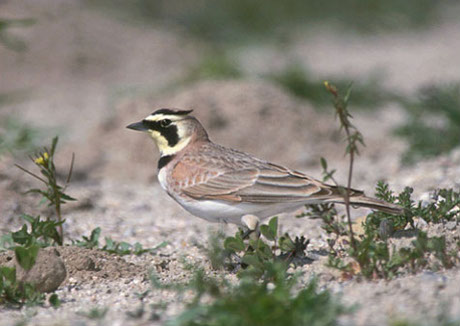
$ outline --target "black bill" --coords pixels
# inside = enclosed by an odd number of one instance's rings
[[[133,123],[127,126],[126,128],[139,131],[147,131],[150,129],[142,122],[144,121],[140,121],[140,122]]]

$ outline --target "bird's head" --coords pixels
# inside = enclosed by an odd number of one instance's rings
[[[139,122],[133,123],[127,126],[127,128],[139,131],[144,131],[149,133],[156,143],[162,156],[175,154],[184,148],[192,141],[203,139],[208,139],[207,133],[197,119],[189,115],[193,110],[176,110],[163,108],[154,112]]]

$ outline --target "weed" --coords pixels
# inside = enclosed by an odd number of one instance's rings
[[[345,220],[345,215],[339,216],[334,204],[328,203],[321,204],[305,205],[307,211],[300,214],[296,216],[297,218],[308,217],[313,219],[317,218],[321,219],[323,223],[322,227],[325,232],[329,235],[334,235],[334,238],[329,238],[327,241],[331,251],[337,254],[335,247],[334,247],[339,237],[347,235],[347,224],[342,221]],[[326,167],[327,170],[327,163],[324,163]]]
[[[158,24],[158,22],[164,23],[168,26],[176,26],[199,39],[216,44],[251,43],[269,40],[284,40],[291,35],[293,31],[297,31],[308,28],[315,24],[322,23],[328,26],[334,26],[338,24],[341,30],[345,27],[364,32],[386,29],[390,29],[423,25],[436,19],[441,6],[436,2],[425,0],[408,0],[404,2],[393,0],[383,3],[377,0],[369,0],[364,4],[358,0],[333,0],[323,3],[313,1],[291,0],[282,1],[268,0],[263,1],[231,0],[218,1],[206,0],[195,3],[190,3],[177,0],[136,0],[127,2],[119,0],[99,0],[91,2],[93,6],[97,6],[106,12],[110,12],[137,23],[141,22]]]
[[[57,226],[59,230],[59,238],[56,242],[61,246],[63,242],[63,229],[62,225],[64,221],[61,214],[61,205],[66,203],[68,201],[73,201],[75,199],[66,194],[65,191],[70,181],[72,173],[74,161],[74,154],[72,157],[69,170],[66,181],[64,186],[59,185],[57,181],[57,174],[54,162],[54,156],[58,141],[58,137],[54,137],[52,141],[51,147],[49,150],[45,147],[43,151],[38,154],[35,158],[31,157],[31,159],[39,169],[44,178],[37,175],[16,164],[18,168],[45,184],[45,189],[34,188],[26,192],[29,193],[37,193],[43,196],[43,201],[48,201],[48,206],[54,206],[58,223]]]
[[[59,225],[63,222],[56,222],[48,219],[44,221],[40,220],[40,216],[34,217],[27,215],[22,215],[26,222],[20,230],[3,235],[0,241],[0,249],[10,249],[14,250],[16,262],[25,270],[30,270],[35,264],[36,258],[41,247],[44,247],[58,244],[61,239],[56,228]],[[0,267],[0,303],[8,303],[16,306],[44,304],[44,295],[37,291],[32,284],[16,282],[16,268]],[[50,304],[56,308],[59,303],[59,299],[55,293],[50,298]],[[27,224],[28,222],[30,226],[30,232]]]
[[[437,223],[447,221],[460,221],[460,192],[452,189],[437,189],[432,195],[432,201],[426,205],[421,202],[417,205],[416,214],[422,218],[427,222]]]
[[[99,239],[101,231],[101,227],[96,227],[98,228],[93,229],[89,237],[85,236],[82,236],[82,240],[75,240],[71,241],[73,242],[72,244],[77,246],[89,249],[97,249],[99,246]]]
[[[376,187],[376,197],[392,203],[398,203],[405,208],[404,214],[399,216],[380,212],[374,212],[368,215],[363,225],[365,233],[356,239],[356,247],[346,250],[353,261],[346,263],[336,250],[330,253],[328,265],[332,267],[342,270],[350,274],[360,274],[367,278],[392,278],[405,269],[412,273],[416,273],[423,268],[428,268],[436,270],[443,268],[451,268],[459,261],[456,252],[449,252],[445,237],[428,237],[425,232],[418,231],[416,237],[412,242],[410,247],[397,248],[388,241],[389,234],[382,235],[382,222],[388,222],[395,231],[402,230],[409,225],[413,226],[413,218],[417,216],[428,222],[438,222],[441,218],[455,220],[460,213],[456,208],[459,204],[459,193],[452,190],[440,189],[435,192],[433,202],[424,206],[421,201],[416,204],[411,198],[412,189],[407,188],[397,196],[391,191],[386,183],[379,182]],[[325,212],[319,212],[326,214],[332,212],[329,207]],[[334,221],[338,217],[327,219]],[[446,197],[441,197],[440,193]],[[444,199],[439,201],[440,197]],[[317,210],[321,210],[320,206]]]
[[[87,311],[80,311],[76,313],[79,315],[85,317],[92,320],[103,320],[109,310],[109,308],[107,307],[94,307]]]
[[[20,230],[11,233],[11,237],[14,242],[18,244],[27,246],[32,244],[36,244],[41,247],[44,247],[61,244],[61,238],[57,230],[57,228],[65,221],[57,222],[52,220],[48,218],[42,221],[40,216],[35,217],[25,214],[21,217],[29,223],[30,227],[30,231],[29,233],[27,224],[23,224],[22,228]]]
[[[366,217],[366,221],[364,224],[365,229],[370,231],[379,229],[380,228],[386,232],[381,233],[381,238],[391,236],[394,231],[403,230],[409,223],[413,228],[414,224],[413,219],[416,215],[414,202],[411,198],[411,196],[413,189],[409,187],[406,187],[403,192],[396,196],[393,193],[389,188],[388,184],[380,180],[377,184],[375,196],[389,203],[397,203],[404,208],[404,215],[394,215],[378,211],[373,212]]]
[[[123,241],[121,242],[115,241],[109,237],[105,237],[105,245],[102,247],[100,247],[99,240],[101,228],[97,227],[98,228],[93,229],[89,237],[83,236],[81,240],[72,240],[73,244],[80,247],[91,249],[98,249],[114,254],[121,255],[125,255],[134,254],[138,256],[148,252],[154,252],[163,247],[167,245],[167,242],[163,242],[153,248],[144,248],[141,244],[137,242],[133,245]]]
[[[422,158],[431,157],[448,152],[455,147],[459,146],[460,132],[460,83],[457,84],[424,88],[419,91],[419,100],[411,102],[406,101],[404,105],[409,115],[409,121],[404,125],[395,130],[396,134],[405,138],[409,143],[408,149],[402,158],[403,162],[411,164]]]
[[[231,270],[235,268],[231,258],[235,251],[233,250],[229,250],[224,248],[224,242],[226,238],[225,233],[221,232],[211,232],[208,239],[208,244],[205,246],[200,246],[200,249],[203,249],[206,255],[209,259],[213,269],[220,269]]]
[[[295,63],[288,66],[282,71],[268,75],[266,78],[273,81],[298,98],[307,100],[318,106],[323,106],[329,104],[329,97],[323,92],[323,88],[319,81],[320,79],[312,77],[301,64]],[[372,77],[366,81],[362,81],[358,84],[355,84],[353,88],[353,97],[355,105],[362,108],[374,108],[387,102],[401,98],[399,96],[383,89],[380,78]],[[351,82],[343,80],[335,80],[338,89],[345,89]]]
[[[230,59],[229,55],[222,51],[211,51],[208,55],[203,58],[197,65],[190,70],[188,74],[185,78],[184,82],[187,83],[193,82],[198,80],[209,79],[215,80],[218,79],[232,79],[241,78],[243,74],[236,63]]]
[[[18,27],[27,27],[35,24],[35,20],[30,18],[26,19],[10,19],[0,18],[0,44],[3,44],[7,48],[16,51],[23,51],[27,49],[26,43],[19,39],[10,35],[7,31],[11,28]]]
[[[44,302],[45,295],[35,290],[34,286],[28,283],[19,283],[16,278],[16,269],[13,267],[0,266],[0,304],[8,304],[16,307],[20,307],[25,304],[29,306],[40,304]]]
[[[232,285],[223,279],[206,276],[203,270],[196,271],[190,282],[186,285],[177,284],[173,285],[163,285],[152,275],[152,283],[154,287],[181,293],[192,291],[193,296],[183,312],[164,324],[169,325],[179,326],[196,325],[294,325],[337,325],[337,317],[349,311],[330,297],[329,292],[317,290],[315,281],[311,281],[308,285],[297,291],[297,278],[288,276],[283,265],[279,263],[267,264],[267,279],[260,281],[249,278],[242,278],[237,285]]]
[[[382,212],[373,212],[366,217],[366,221],[364,225],[366,229],[376,229],[381,225],[382,221],[387,221],[391,224],[391,228],[396,231],[404,229],[408,225],[414,226],[413,217],[420,217],[428,223],[437,223],[445,221],[454,221],[460,218],[460,193],[451,189],[437,189],[432,195],[433,201],[426,203],[420,201],[416,204],[411,197],[413,189],[407,186],[399,195],[395,196],[386,183],[379,181],[376,187],[376,197],[391,203],[397,203],[404,208],[404,215],[393,215]]]
[[[393,320],[389,325],[392,326],[456,326],[460,325],[460,319],[451,317],[449,310],[453,310],[451,307],[451,303],[441,301],[441,302],[437,304],[439,312],[434,317],[428,316],[423,316],[423,318],[417,318],[420,320],[415,321],[409,320],[406,318],[401,318]]]
[[[364,224],[365,234],[355,238],[349,211],[350,207],[349,200],[353,170],[354,156],[359,153],[358,144],[364,145],[362,135],[350,122],[351,116],[347,109],[351,88],[349,88],[344,96],[339,95],[337,87],[325,82],[326,89],[333,95],[335,109],[340,123],[340,128],[345,132],[347,145],[346,151],[350,159],[347,188],[340,188],[345,204],[348,230],[339,221],[341,220],[333,207],[326,205],[314,207],[307,215],[314,214],[321,217],[325,223],[325,230],[330,234],[335,234],[335,238],[330,241],[331,252],[329,256],[329,265],[351,274],[360,274],[367,278],[390,278],[397,274],[402,267],[409,267],[410,272],[415,272],[428,265],[430,255],[434,256],[435,262],[429,267],[436,269],[440,267],[451,268],[459,258],[455,255],[448,254],[445,237],[428,237],[426,233],[419,232],[411,247],[396,249],[394,245],[390,245],[387,239],[395,231],[404,229],[408,225],[414,226],[413,218],[419,216],[429,223],[443,219],[452,219],[459,214],[458,210],[460,197],[455,191],[443,189],[436,192],[435,197],[443,199],[424,206],[420,201],[417,206],[411,198],[413,190],[408,187],[396,197],[385,182],[378,182],[376,190],[376,197],[391,203],[397,203],[404,208],[404,213],[400,215],[393,215],[381,212],[375,212],[368,215]],[[347,234],[350,240],[350,247],[347,251],[352,261],[347,263],[341,257],[333,246],[337,237]],[[334,178],[334,170],[329,171],[326,160],[322,158],[321,163],[325,180],[331,179],[338,186]]]
[[[17,120],[13,118],[9,117],[0,123],[0,156],[6,153],[15,154],[19,152],[29,152],[35,150],[37,147],[36,139],[38,139],[40,134],[39,130]],[[0,94],[0,104],[11,100],[10,95],[4,97],[2,102],[2,97]]]
[[[61,306],[61,302],[57,294],[53,293],[49,298],[48,301],[53,308],[59,308]]]
[[[260,231],[267,241],[267,242],[258,237],[250,237],[247,246],[244,240],[244,231],[240,229],[233,237],[227,237],[224,242],[224,247],[228,254],[228,258],[232,255],[236,256],[237,263],[232,267],[242,267],[237,274],[240,278],[248,276],[258,279],[261,278],[265,279],[268,277],[267,272],[268,267],[277,262],[287,268],[291,263],[296,264],[301,263],[305,258],[305,251],[309,242],[303,237],[297,237],[293,240],[286,232],[283,236],[278,237],[278,217],[273,217],[267,225],[260,225]],[[267,244],[271,241],[272,245]],[[233,265],[229,263],[226,265]]]
[[[350,213],[350,200],[351,185],[355,155],[359,155],[359,145],[365,146],[362,135],[356,127],[352,124],[350,120],[352,117],[348,110],[348,105],[351,94],[352,86],[350,85],[347,89],[344,95],[340,94],[338,88],[334,85],[330,84],[326,80],[324,84],[327,90],[333,96],[333,104],[336,112],[336,116],[339,120],[340,126],[340,130],[344,132],[346,137],[345,140],[347,144],[346,149],[346,153],[349,157],[349,163],[347,187],[345,189],[339,185],[333,176],[335,170],[331,171],[328,171],[327,162],[323,157],[321,160],[321,164],[323,168],[323,172],[325,181],[331,179],[341,191],[345,204],[348,229],[351,245],[354,250],[356,250],[356,246]]]

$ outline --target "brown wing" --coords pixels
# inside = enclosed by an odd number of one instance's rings
[[[253,169],[248,169],[246,170],[241,170],[237,171],[233,170],[222,173],[211,174],[207,174],[207,177],[201,179],[202,181],[186,187],[182,188],[182,191],[189,196],[198,199],[219,199],[238,202],[242,200],[237,194],[240,190],[251,186],[257,178],[257,170]]]
[[[328,197],[334,192],[333,188],[307,176],[297,172],[293,172],[280,166],[269,164],[263,166],[238,170],[228,170],[220,173],[212,174],[208,174],[206,178],[201,178],[201,182],[197,182],[181,189],[185,194],[197,199],[218,199],[237,202],[268,203],[292,202],[319,199]]]

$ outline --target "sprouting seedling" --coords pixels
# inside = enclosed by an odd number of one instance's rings
[[[58,185],[56,169],[54,162],[54,156],[58,141],[58,137],[54,137],[52,141],[51,149],[45,148],[34,157],[29,157],[39,169],[42,176],[40,176],[24,168],[17,164],[15,164],[18,168],[42,182],[46,185],[45,189],[41,189],[35,188],[28,191],[25,193],[38,193],[42,195],[44,200],[47,201],[49,206],[54,206],[55,211],[59,225],[59,233],[60,239],[59,244],[62,245],[63,241],[63,234],[61,204],[74,200],[76,200],[65,193],[71,179],[75,157],[73,152],[68,173],[64,186]]]
[[[325,80],[324,85],[328,91],[333,95],[333,104],[336,110],[336,116],[339,120],[341,130],[345,131],[347,145],[346,152],[349,156],[349,166],[347,186],[343,192],[343,196],[345,204],[346,212],[351,244],[354,250],[356,250],[356,242],[354,238],[350,213],[350,200],[351,184],[353,172],[354,159],[355,155],[359,155],[358,145],[360,144],[364,146],[364,143],[362,135],[356,127],[351,123],[350,119],[352,117],[347,108],[351,93],[352,85],[349,86],[344,96],[340,95],[336,86],[331,84]],[[325,172],[327,177],[334,181],[338,187],[338,185],[333,176],[334,171],[330,172],[327,171],[327,162],[322,157],[321,163]]]

